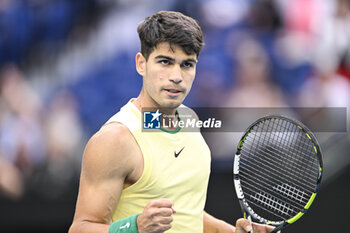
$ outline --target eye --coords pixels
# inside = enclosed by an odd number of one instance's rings
[[[182,67],[186,68],[190,68],[194,66],[194,63],[192,62],[184,62],[182,65]]]
[[[169,65],[170,63],[170,61],[168,60],[160,60],[159,63],[163,65]]]

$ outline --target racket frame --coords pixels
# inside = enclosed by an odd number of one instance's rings
[[[318,142],[316,138],[312,132],[302,123],[294,119],[281,115],[268,115],[260,118],[251,124],[247,129],[241,138],[238,144],[236,153],[234,157],[233,170],[233,176],[236,193],[244,218],[252,218],[253,220],[263,224],[274,226],[277,227],[269,233],[274,233],[282,229],[295,222],[299,219],[307,212],[311,205],[314,201],[321,184],[323,169],[322,153]],[[303,210],[299,212],[294,216],[286,220],[282,221],[269,221],[263,218],[254,212],[245,199],[240,182],[239,171],[240,155],[246,139],[248,135],[255,126],[269,119],[282,119],[288,121],[293,124],[297,126],[302,132],[304,132],[314,145],[314,149],[319,163],[319,172],[317,180],[315,189],[309,199]]]

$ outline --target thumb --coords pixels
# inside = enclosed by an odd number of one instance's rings
[[[172,210],[173,215],[175,212],[176,214],[176,208],[175,210],[174,205],[173,204],[171,208]]]
[[[252,227],[248,219],[245,219],[241,218],[236,221],[236,232],[234,233],[243,233],[250,232],[252,229]]]

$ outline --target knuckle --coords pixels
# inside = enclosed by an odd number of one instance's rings
[[[151,208],[152,206],[152,202],[148,202],[145,207],[145,209]]]
[[[154,218],[155,217],[158,215],[158,211],[155,209],[150,209],[149,212],[150,217]]]
[[[240,221],[240,219],[237,219],[236,221],[236,225],[239,225]]]
[[[164,225],[161,227],[162,231],[165,231],[171,229],[172,225],[171,224],[168,224]]]
[[[173,213],[172,209],[168,208],[170,209],[167,209],[167,211],[170,217],[171,216],[173,215]]]
[[[153,206],[157,204],[157,200],[152,200],[147,203],[148,206]]]
[[[248,220],[241,218],[239,218],[236,222],[236,226],[239,225],[239,226],[243,226],[246,220],[247,222]]]
[[[170,205],[170,207],[173,203],[168,199],[159,199],[159,203],[160,202],[164,205]]]

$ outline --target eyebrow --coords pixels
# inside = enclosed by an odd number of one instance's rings
[[[162,59],[166,59],[170,61],[175,62],[175,59],[168,56],[163,55],[159,55],[154,58],[158,60]],[[190,59],[186,59],[180,63],[187,62],[192,62],[196,64],[197,62],[198,61],[192,58],[188,58]]]

